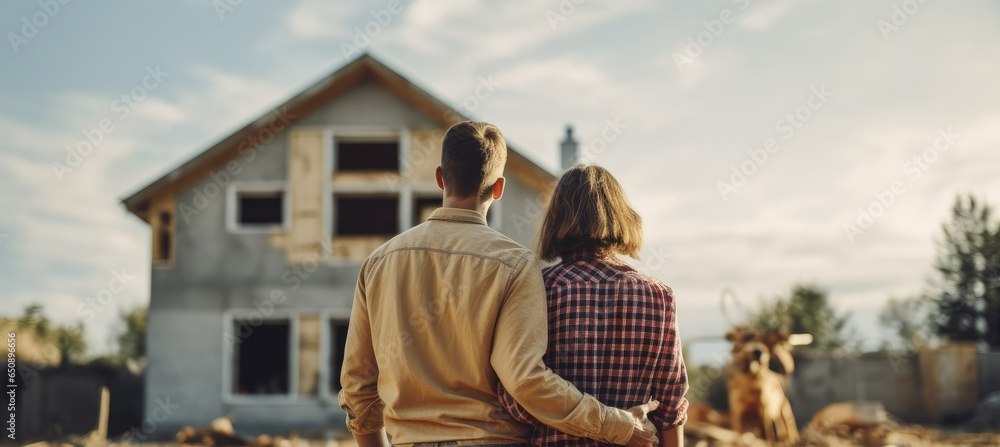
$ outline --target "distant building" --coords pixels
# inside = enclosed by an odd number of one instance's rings
[[[170,433],[185,425],[203,425],[220,416],[233,415],[237,430],[248,434],[342,427],[344,415],[336,403],[344,341],[360,264],[371,251],[395,235],[423,221],[442,201],[434,180],[444,130],[465,117],[369,56],[365,54],[122,201],[128,210],[150,225],[152,262],[145,395],[145,417],[156,416],[154,433]],[[536,232],[540,199],[550,192],[555,176],[511,148],[506,168],[507,185],[504,197],[490,209],[489,225],[529,247]],[[562,159],[572,159],[571,148],[564,143]],[[163,404],[178,406],[163,419]]]

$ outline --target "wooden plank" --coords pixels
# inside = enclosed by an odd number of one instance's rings
[[[306,396],[318,396],[320,375],[320,321],[317,315],[305,315],[299,317],[299,370],[298,375],[299,395]]]
[[[100,440],[106,440],[108,432],[109,404],[110,401],[109,396],[109,390],[107,386],[102,386],[100,390],[101,394],[99,412],[99,418],[97,427],[93,434],[93,439]]]
[[[322,254],[323,222],[323,167],[325,162],[323,158],[323,132],[319,130],[305,130],[293,129],[290,133],[290,141],[288,153],[288,187],[291,204],[291,216],[290,229],[285,240],[286,259],[289,265],[300,265],[309,260],[318,261]]]
[[[928,422],[940,423],[945,416],[951,414],[960,414],[970,411],[974,408],[977,397],[977,357],[975,343],[948,343],[936,348],[924,348],[919,351],[918,356],[920,375],[925,407],[925,416]]]
[[[395,183],[402,181],[402,179],[398,172],[388,171],[356,171],[352,172],[337,172],[332,175],[332,181],[337,182],[349,183],[353,182],[362,183],[380,182]]]

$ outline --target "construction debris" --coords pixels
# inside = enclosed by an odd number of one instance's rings
[[[851,430],[881,426],[894,426],[898,425],[889,415],[882,404],[877,402],[859,402],[845,402],[828,405],[814,415],[811,422],[810,427],[817,430],[826,431],[841,429]]]
[[[707,404],[702,403],[702,404],[691,405],[688,410],[688,421],[691,422],[705,423],[728,429],[731,428],[731,420],[729,415],[721,413]]]
[[[189,444],[211,446],[250,446],[256,444],[249,439],[238,435],[233,428],[231,420],[226,417],[214,419],[209,426],[198,429],[188,426],[183,427],[176,435],[177,440],[183,444]]]
[[[265,434],[261,435],[254,439],[239,435],[235,432],[231,420],[227,417],[221,417],[212,421],[209,426],[198,428],[184,426],[176,435],[177,440],[182,444],[197,445],[210,447],[235,446],[262,447],[301,447],[309,445],[308,441],[302,439],[294,432],[289,438],[275,437]]]
[[[728,446],[751,447],[767,447],[769,444],[765,441],[756,437],[750,433],[739,433],[729,429],[706,423],[688,421],[684,428],[684,433],[690,445],[696,445],[703,444],[709,446],[723,445]]]
[[[932,428],[915,425],[892,427],[877,426],[868,428],[861,428],[850,431],[843,430],[823,433],[810,428],[803,431],[801,445],[831,447],[870,447],[893,446],[924,447],[977,447],[996,446],[1000,445],[1000,435],[992,433],[961,433],[947,432]]]
[[[231,420],[227,417],[221,417],[212,421],[210,425],[198,429],[188,426],[183,427],[176,435],[177,440],[182,444],[201,445],[210,447],[221,446],[237,446],[268,447],[275,446],[288,447],[291,443],[286,443],[280,438],[273,438],[267,435],[262,435],[256,439],[251,439],[240,435],[235,432]]]
[[[1000,392],[995,392],[989,394],[978,403],[971,419],[967,425],[967,428],[973,430],[996,430],[1000,429]]]

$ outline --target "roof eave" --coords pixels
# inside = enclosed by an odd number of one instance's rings
[[[389,89],[409,102],[420,110],[446,126],[470,119],[364,52],[357,58],[246,125],[192,158],[127,197],[120,199],[127,210],[143,220],[147,220],[142,210],[150,198],[162,190],[180,181],[206,164],[218,158],[230,157],[240,144],[271,121],[277,112],[288,113],[290,123],[314,110],[330,99],[326,96],[335,96],[370,75]],[[525,167],[528,173],[540,177],[541,183],[550,183],[557,179],[554,175],[517,151],[512,149],[509,154],[509,158]],[[341,82],[341,88],[337,88],[337,82]]]

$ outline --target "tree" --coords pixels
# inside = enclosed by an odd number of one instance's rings
[[[146,337],[147,307],[137,307],[130,311],[121,313],[121,318],[124,325],[124,329],[117,337],[117,341],[119,345],[119,354],[124,360],[129,358],[138,360],[145,357]]]
[[[56,328],[54,332],[55,341],[60,353],[61,365],[66,365],[72,363],[78,363],[82,361],[84,353],[86,352],[87,346],[84,336],[84,327],[82,322],[75,325],[61,326]]]
[[[992,227],[992,210],[988,204],[980,204],[972,195],[965,198],[957,196],[952,209],[951,220],[942,225],[944,237],[939,244],[934,265],[936,272],[929,294],[936,310],[932,315],[932,321],[935,332],[943,338],[954,341],[982,342],[994,348],[1000,348],[1000,227]]]
[[[38,304],[31,304],[25,307],[23,315],[18,320],[18,324],[20,327],[29,329],[34,331],[39,337],[44,338],[48,337],[49,333],[50,323],[43,313],[43,307]]]
[[[25,307],[23,314],[17,321],[18,327],[32,331],[41,340],[46,340],[54,344],[59,352],[59,364],[77,363],[83,360],[83,356],[86,351],[87,346],[84,335],[84,326],[82,322],[72,325],[57,326],[52,324],[44,314],[44,307],[38,304],[32,304]]]
[[[899,299],[892,297],[879,314],[879,323],[890,333],[882,347],[887,350],[897,350],[912,351],[924,345],[932,337],[932,328],[930,324],[930,302],[922,297]]]
[[[840,315],[830,306],[826,291],[813,285],[799,284],[793,286],[788,297],[779,297],[769,304],[764,305],[759,311],[748,316],[747,323],[750,329],[758,329],[770,331],[786,331],[792,333],[807,333],[813,335],[813,341],[810,345],[799,347],[800,352],[817,353],[837,349],[849,348],[852,342],[845,329],[849,314]]]

